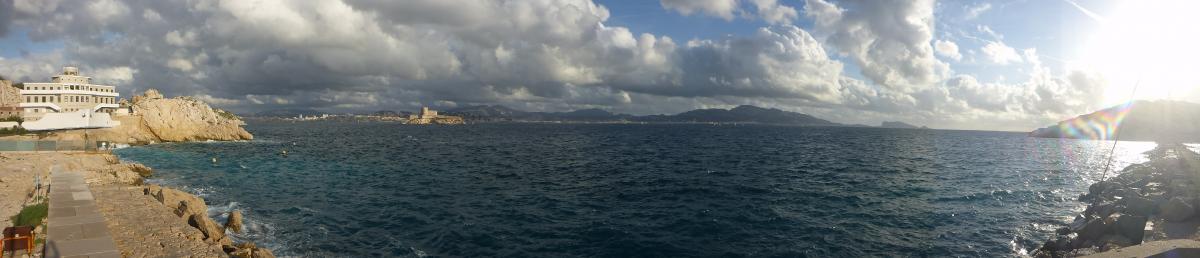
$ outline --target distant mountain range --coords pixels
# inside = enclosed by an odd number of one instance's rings
[[[502,106],[476,106],[452,109],[442,112],[449,115],[461,116],[469,121],[553,121],[598,122],[623,121],[632,122],[675,123],[745,123],[791,125],[818,126],[842,126],[844,125],[800,113],[744,105],[729,109],[701,109],[689,111],[674,115],[660,115],[638,116],[626,114],[619,114],[599,109],[585,109],[568,112],[528,112],[516,110]]]
[[[881,123],[880,127],[885,128],[891,128],[912,129],[928,129],[927,127],[914,125],[898,121],[885,121]]]
[[[1115,137],[1120,140],[1151,141],[1200,142],[1200,104],[1187,102],[1166,100],[1148,101],[1134,101],[1128,106],[1120,105],[1107,108],[1088,114],[1065,120],[1053,125],[1030,132],[1030,136],[1048,138],[1071,138],[1109,140]],[[1114,127],[1116,121],[1122,117],[1120,125]]]
[[[529,112],[498,105],[482,105],[455,108],[440,111],[439,114],[461,117],[469,123],[506,122],[578,122],[591,123],[614,122],[651,123],[729,123],[816,126],[872,127],[858,124],[851,125],[836,123],[806,114],[771,108],[743,105],[728,109],[698,109],[672,115],[649,115],[643,116],[615,113],[600,109],[584,109],[567,112]],[[309,116],[322,114],[322,112],[306,109],[287,109],[261,112],[254,115],[258,117],[286,118],[301,115]],[[901,122],[884,122],[881,127],[894,128],[924,128]],[[411,112],[378,111],[366,115],[383,116],[405,116]]]

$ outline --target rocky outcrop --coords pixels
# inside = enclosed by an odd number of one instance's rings
[[[170,208],[174,211],[175,215],[186,220],[189,225],[198,229],[204,234],[205,240],[217,243],[230,243],[231,241],[225,237],[224,229],[217,223],[207,217],[207,206],[202,198],[174,189],[162,187],[155,185],[149,185],[142,189],[144,193],[152,196],[162,204]]]
[[[254,243],[250,242],[246,242],[230,246],[225,246],[224,249],[229,253],[231,257],[244,258],[275,258],[275,255],[268,249],[257,247]]]
[[[144,124],[159,140],[166,142],[197,141],[212,140],[249,140],[254,137],[240,126],[245,124],[240,118],[226,111],[215,109],[200,101],[187,97],[165,98],[155,90],[151,89],[132,99],[132,110],[134,114],[141,116]]]
[[[149,177],[153,174],[153,170],[150,168],[142,164],[133,162],[129,162],[131,163],[125,163],[128,168],[132,171],[138,173],[140,176],[145,177]]]
[[[1150,158],[1149,162],[1131,165],[1118,172],[1116,176],[1091,185],[1087,193],[1078,199],[1090,205],[1070,223],[1056,231],[1057,235],[1048,240],[1034,253],[1033,257],[1069,257],[1107,251],[1151,241],[1185,238],[1200,238],[1196,230],[1181,230],[1189,227],[1180,225],[1200,223],[1195,207],[1199,199],[1196,180],[1200,180],[1200,155],[1179,144],[1160,144],[1157,148],[1147,153]]]
[[[0,79],[0,107],[14,107],[18,106],[21,101],[20,92],[18,88],[12,86],[11,81]]]
[[[241,210],[235,210],[230,213],[227,221],[225,227],[230,230],[237,233],[241,233],[242,229],[243,221],[243,216]]]
[[[411,118],[406,120],[405,124],[424,125],[430,124],[447,125],[458,125],[465,124],[465,121],[461,117],[455,116],[439,116],[435,118]]]

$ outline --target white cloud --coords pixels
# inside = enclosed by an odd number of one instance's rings
[[[985,25],[976,25],[976,30],[987,35],[992,39],[995,40],[999,40],[1003,39],[1003,35],[1000,34],[991,29],[989,26]]]
[[[738,8],[737,0],[660,0],[660,4],[666,9],[678,12],[684,15],[691,15],[695,13],[702,13],[713,16],[719,17],[725,20],[730,21],[734,19],[735,12]]]
[[[757,14],[765,21],[770,24],[789,24],[798,17],[798,11],[792,7],[781,5],[775,0],[750,0],[756,6]]]
[[[937,40],[934,44],[934,48],[938,55],[958,61],[962,59],[962,54],[960,53],[958,45],[955,42],[947,40]]]
[[[968,20],[972,20],[978,18],[982,14],[992,8],[992,4],[984,2],[971,7],[967,9],[965,16],[964,14],[964,19]]]
[[[660,5],[666,9],[688,16],[699,13],[720,18],[731,22],[738,14],[748,19],[761,19],[767,23],[772,25],[783,24],[791,24],[798,16],[797,10],[793,7],[779,4],[777,0],[660,0]],[[740,5],[741,1],[747,1],[755,7],[753,12],[742,9]]]
[[[980,126],[972,121],[996,121],[1032,127],[1067,113],[1083,112],[1104,81],[1093,73],[1077,72],[1052,76],[1032,48],[1020,51],[1007,46],[986,26],[976,27],[981,33],[991,33],[1004,62],[1024,62],[1032,67],[1028,81],[1012,83],[980,82],[969,75],[950,76],[951,69],[939,59],[990,58],[987,47],[963,49],[954,41],[934,39],[932,1],[808,1],[803,11],[815,24],[810,30],[792,25],[797,10],[770,0],[729,1],[728,8],[706,2],[661,1],[663,6],[674,12],[731,17],[751,17],[774,25],[739,36],[684,41],[607,25],[610,10],[589,0],[529,1],[465,0],[220,1],[216,0],[105,1],[89,2],[98,13],[52,1],[15,0],[13,25],[27,28],[31,39],[63,41],[65,48],[0,60],[0,73],[20,81],[43,81],[69,63],[80,64],[86,73],[120,86],[123,94],[155,86],[169,95],[192,95],[220,106],[248,111],[286,107],[369,110],[413,108],[420,105],[502,104],[529,110],[600,108],[633,113],[677,112],[696,108],[751,104],[804,112],[844,121],[887,118],[931,124],[943,119],[965,127]],[[844,74],[844,64],[830,55],[840,55],[860,68],[862,74]]]
[[[902,92],[914,92],[932,86],[946,77],[949,72],[949,65],[935,58],[931,43],[934,29],[933,1],[845,1],[847,9],[822,0],[808,0],[805,6],[805,14],[814,20],[817,34],[825,36],[825,42],[843,54],[849,56],[862,69],[862,73],[872,82]]]
[[[1013,48],[1008,46],[1002,42],[996,41],[992,41],[981,48],[981,52],[986,55],[987,59],[996,64],[1004,65],[1022,61],[1021,55]]]

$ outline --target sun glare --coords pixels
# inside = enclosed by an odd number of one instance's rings
[[[1125,1],[1117,3],[1105,17],[1096,17],[1102,27],[1084,44],[1081,58],[1085,66],[1099,72],[1107,79],[1109,84],[1104,93],[1104,105],[1112,105],[1129,100],[1137,83],[1135,98],[1140,99],[1174,99],[1195,94],[1200,81],[1196,62],[1200,61],[1200,25],[1200,16],[1193,12],[1200,9],[1200,1]]]

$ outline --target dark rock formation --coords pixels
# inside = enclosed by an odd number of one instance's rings
[[[1200,155],[1179,144],[1160,143],[1158,147],[1146,153],[1150,158],[1149,162],[1131,165],[1116,173],[1114,177],[1090,185],[1087,193],[1078,199],[1089,204],[1086,209],[1065,227],[1056,230],[1056,234],[1033,253],[1033,257],[1070,257],[1106,251],[1146,242],[1176,238],[1200,238],[1200,233],[1183,233],[1177,228],[1171,229],[1172,225],[1194,223],[1200,220],[1195,209],[1198,199],[1195,179],[1200,179]],[[1156,225],[1150,229],[1146,229],[1149,224]]]

